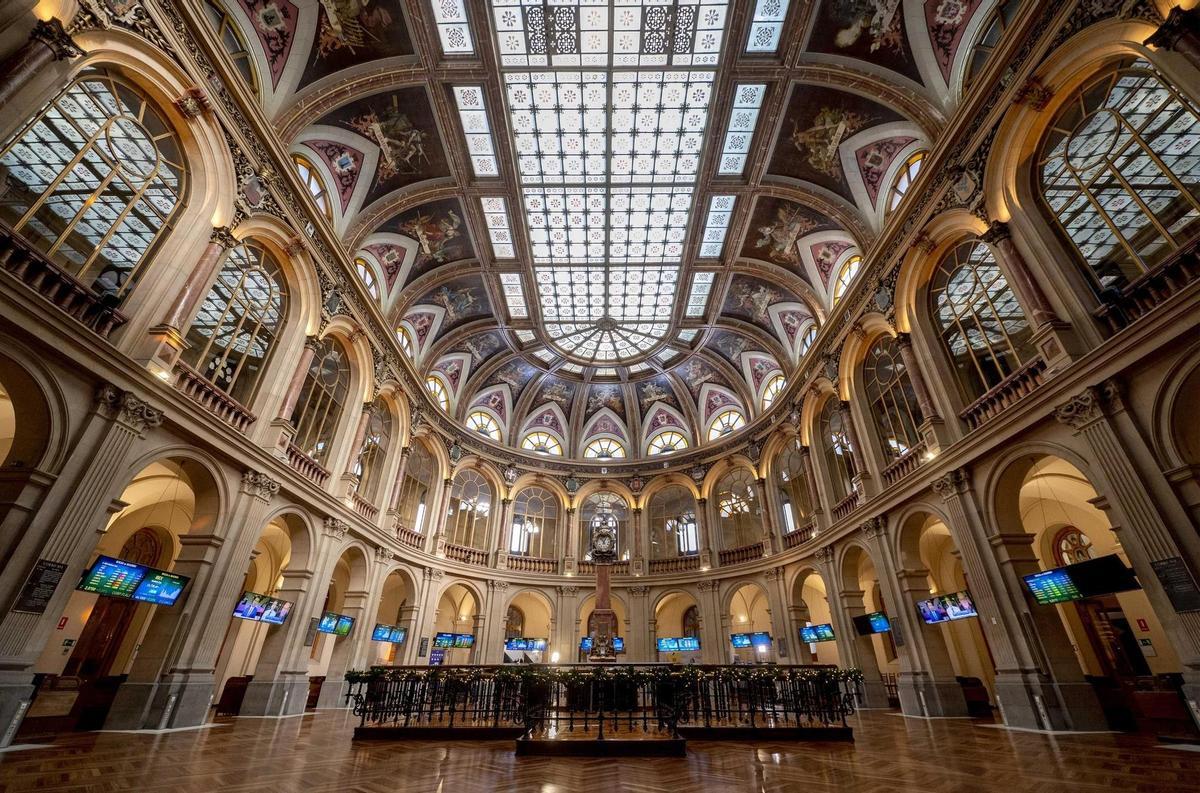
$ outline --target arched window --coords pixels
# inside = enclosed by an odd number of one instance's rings
[[[413,342],[412,337],[408,329],[403,326],[397,326],[395,331],[397,340],[402,351],[411,358],[413,354]]]
[[[362,448],[352,472],[359,477],[358,493],[368,499],[374,499],[382,482],[383,470],[392,434],[392,417],[390,408],[384,400],[377,398],[371,405]]]
[[[221,4],[213,0],[205,0],[205,11],[230,60],[254,93],[258,94],[259,87],[252,56],[236,23]]]
[[[708,440],[713,441],[733,432],[745,425],[745,418],[738,410],[729,409],[721,412],[714,418],[709,427]]]
[[[562,446],[558,439],[546,431],[532,431],[525,436],[521,445],[523,449],[533,451],[540,454],[555,456],[562,456],[563,452]]]
[[[700,626],[699,611],[697,606],[693,604],[687,607],[682,616],[681,622],[682,628],[681,635],[685,637],[699,637]]]
[[[664,430],[651,438],[648,444],[648,455],[655,455],[668,454],[688,448],[687,438],[679,432],[672,430]]]
[[[699,549],[698,531],[696,516],[696,503],[690,491],[682,486],[673,485],[656,492],[649,502],[650,542],[650,559],[667,559],[698,554]]]
[[[832,300],[834,304],[838,303],[856,276],[862,264],[862,257],[859,255],[853,255],[847,259],[838,272],[833,288]]]
[[[319,210],[328,218],[332,218],[332,207],[327,190],[311,161],[302,155],[293,153],[292,158],[298,174]]]
[[[789,534],[806,525],[811,519],[813,512],[810,486],[802,452],[793,446],[777,458],[775,475],[785,532]]]
[[[436,464],[434,458],[421,441],[414,441],[404,468],[404,474],[396,499],[396,506],[400,525],[419,533],[424,532],[431,507],[430,501],[432,490],[436,477]]]
[[[616,440],[608,438],[596,438],[587,444],[584,450],[584,458],[591,459],[601,459],[623,458],[627,455],[624,446]]]
[[[426,378],[425,384],[427,391],[433,396],[434,400],[443,411],[448,412],[450,405],[448,392],[444,384],[440,378],[431,375]]]
[[[493,495],[491,487],[481,474],[473,470],[463,470],[455,477],[452,484],[450,504],[447,515],[446,530],[447,541],[455,545],[480,549],[485,549],[488,535],[488,523]]]
[[[817,337],[818,331],[816,324],[812,323],[807,326],[802,335],[799,350],[801,357],[805,355],[811,348]]]
[[[185,195],[185,162],[176,132],[140,90],[109,72],[89,71],[81,74],[0,152],[0,176],[7,187],[0,204],[0,219],[97,293],[123,299],[140,275],[150,247],[169,229]]]
[[[1086,561],[1094,558],[1094,547],[1089,537],[1076,527],[1069,525],[1059,530],[1053,540],[1053,552],[1057,565],[1064,566]]]
[[[854,487],[853,481],[856,471],[853,453],[844,421],[844,415],[836,397],[830,397],[825,402],[819,418],[819,425],[822,448],[831,485],[833,489],[835,501],[840,502],[849,496]]]
[[[500,425],[492,415],[486,412],[477,410],[467,415],[466,422],[467,428],[483,436],[491,439],[495,441],[500,441],[502,436]]]
[[[908,192],[920,169],[927,152],[923,151],[917,151],[908,157],[897,174],[891,187],[887,211],[890,212],[896,209]]]
[[[190,367],[243,405],[249,404],[277,336],[286,308],[286,292],[279,268],[270,254],[252,243],[242,243],[226,253],[221,269],[211,289],[201,305],[187,332],[188,347],[182,357]]]
[[[297,429],[294,443],[303,452],[318,463],[325,464],[349,388],[350,372],[347,357],[341,346],[335,339],[328,337],[319,342],[317,351],[307,374],[301,395],[290,421]]]
[[[764,389],[761,399],[762,412],[766,412],[786,387],[786,378],[781,374],[777,374],[769,379]]]
[[[974,45],[969,59],[966,65],[963,81],[964,88],[971,83],[990,58],[1009,26],[1020,4],[1019,0],[1001,0],[989,11],[988,16],[980,27],[981,33]]]
[[[505,639],[518,638],[524,638],[525,622],[525,616],[523,611],[518,607],[514,605],[510,605],[507,609],[505,623]]]
[[[738,468],[723,477],[718,483],[715,492],[716,504],[721,527],[721,549],[739,548],[751,545],[761,540],[763,532],[759,508],[756,497],[754,479],[746,468]]]
[[[617,522],[617,539],[616,552],[619,560],[629,560],[629,509],[624,499],[615,493],[607,492],[598,492],[586,498],[580,510],[580,523],[582,532],[581,547],[586,548],[590,547],[590,534],[593,518],[600,512],[610,512]],[[584,554],[584,561],[591,561],[590,551]]]
[[[906,454],[920,442],[918,428],[923,420],[910,379],[903,362],[898,345],[892,337],[885,335],[875,341],[868,350],[863,366],[863,376],[866,395],[871,404],[871,414],[885,459],[894,460]]]
[[[509,546],[509,553],[539,558],[557,558],[557,539],[559,532],[559,502],[554,493],[543,487],[527,487],[519,493],[513,503],[513,518]]]
[[[1077,249],[1099,288],[1120,288],[1163,261],[1200,230],[1200,159],[1197,155],[1197,138],[1200,134],[1200,110],[1166,82],[1145,62],[1137,59],[1111,70],[1081,87],[1059,111],[1042,145],[1039,166],[1042,194],[1055,218]]]
[[[380,300],[380,292],[378,282],[374,272],[369,263],[365,260],[361,258],[356,258],[355,263],[356,271],[369,295],[376,300]]]
[[[1023,311],[997,264],[991,251],[984,243],[972,240],[961,243],[947,254],[931,280],[930,291],[933,316],[969,401],[979,397],[1018,369],[1032,354],[1030,340],[1032,333]]]

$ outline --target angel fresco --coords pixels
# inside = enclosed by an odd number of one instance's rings
[[[838,150],[843,140],[859,131],[868,124],[868,119],[861,114],[838,107],[823,107],[817,114],[808,128],[801,130],[798,123],[793,119],[793,131],[790,137],[791,142],[806,158],[809,165],[819,172],[831,177],[837,178],[841,176],[841,165]]]
[[[834,41],[839,48],[848,48],[853,46],[865,36],[869,41],[869,52],[875,52],[881,49],[889,49],[899,53],[903,51],[901,23],[903,13],[900,0],[839,0],[832,9],[835,16],[845,24],[836,34]]]
[[[744,282],[739,284],[733,295],[736,306],[749,312],[759,324],[767,324],[769,320],[768,307],[779,299],[779,293],[761,284],[754,288]]]
[[[407,115],[400,111],[398,96],[392,95],[390,104],[379,111],[373,109],[350,120],[349,124],[353,129],[372,141],[380,148],[381,158],[377,168],[377,183],[381,183],[398,174],[418,172],[420,163],[429,161],[425,148],[427,133],[415,127]]]
[[[796,242],[800,237],[818,226],[818,222],[807,215],[798,207],[782,205],[777,208],[775,221],[758,227],[759,239],[754,243],[757,249],[765,249],[769,258],[774,262],[795,265],[800,263],[800,257]]]
[[[452,241],[462,236],[462,218],[453,211],[448,211],[444,217],[436,218],[432,215],[419,213],[414,217],[399,224],[399,231],[417,241],[419,250],[418,267],[430,261],[440,264],[444,263],[453,255],[450,249]]]
[[[480,303],[472,287],[453,289],[444,285],[434,296],[434,301],[445,309],[447,320],[452,323],[457,321],[465,316]]]
[[[353,52],[367,46],[369,42],[382,40],[385,29],[392,23],[391,13],[375,0],[320,0],[322,12],[318,44],[318,57],[324,57],[337,50],[347,49]]]

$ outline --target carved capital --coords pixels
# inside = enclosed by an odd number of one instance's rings
[[[423,568],[422,573],[424,579],[436,581],[441,579],[444,575],[444,571],[436,568]]]
[[[1116,402],[1118,397],[1117,386],[1111,379],[1096,386],[1090,387],[1055,409],[1055,417],[1058,421],[1078,430],[1106,415],[1107,410]]]
[[[228,250],[238,245],[239,241],[233,234],[230,226],[219,226],[213,228],[209,238],[210,243],[220,245],[223,249]]]
[[[911,336],[909,333],[899,332],[895,335],[894,340],[898,348],[903,349],[911,349],[912,345]]]
[[[876,516],[867,520],[860,526],[860,530],[868,540],[874,540],[881,537],[886,530],[886,519],[882,516]]]
[[[626,589],[632,595],[639,597],[643,597],[649,594],[650,588],[647,586],[633,586]]]
[[[774,567],[776,568],[771,568],[765,571],[765,578],[769,581],[774,581],[782,579],[784,574],[784,571],[782,567]]]
[[[163,411],[153,407],[145,401],[129,392],[123,391],[115,386],[106,383],[97,390],[97,406],[100,411],[111,418],[124,424],[139,433],[162,424],[164,416]]]
[[[968,475],[966,469],[960,468],[950,472],[939,478],[932,483],[932,488],[944,501],[948,500],[961,493],[966,487],[968,480]]]
[[[314,354],[320,351],[321,345],[321,339],[316,336],[307,336],[304,345],[306,349],[314,353]]]
[[[242,476],[242,491],[265,502],[270,500],[280,490],[280,483],[272,479],[264,473],[252,470],[245,470]]]
[[[1053,92],[1042,83],[1038,77],[1032,76],[1018,89],[1013,98],[1014,103],[1027,105],[1036,111],[1041,111],[1048,105],[1053,96]]]
[[[986,230],[979,237],[980,240],[990,245],[994,245],[1006,240],[1011,239],[1011,230],[1007,223],[1000,221],[992,221]]]
[[[923,230],[917,233],[913,239],[913,245],[921,252],[927,255],[932,253],[936,248],[936,242]]]
[[[702,592],[716,591],[719,585],[718,581],[707,580],[709,581],[701,581],[697,583],[697,589]]]
[[[381,546],[377,546],[375,549],[375,558],[377,563],[384,564],[389,563],[397,558],[395,554],[391,550]]]
[[[194,119],[211,110],[211,103],[206,93],[200,87],[192,87],[174,101],[176,107],[185,118]]]
[[[558,589],[559,593],[569,596],[576,596],[579,592],[579,587],[571,585],[572,586],[559,586]]]
[[[64,60],[85,54],[83,49],[75,43],[58,18],[52,18],[44,21],[38,20],[30,34],[31,41],[37,41],[47,46],[52,53],[55,60]]]
[[[1193,41],[1200,40],[1200,6],[1185,10],[1176,5],[1169,13],[1166,19],[1152,35],[1145,40],[1145,44],[1161,49],[1172,50],[1178,49],[1181,42],[1189,39]]]
[[[832,564],[835,554],[835,552],[832,546],[825,546],[816,550],[814,554],[815,557],[818,562],[824,564]]]
[[[323,528],[324,534],[338,541],[344,540],[348,533],[350,528],[349,524],[344,521],[332,516],[326,516]]]

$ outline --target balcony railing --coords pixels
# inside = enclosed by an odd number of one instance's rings
[[[699,570],[700,564],[700,557],[696,554],[664,559],[652,559],[647,563],[650,574],[664,574],[685,572]]]
[[[882,470],[882,477],[886,485],[890,486],[898,482],[919,468],[923,461],[927,448],[926,442],[922,439],[904,454]]]
[[[294,444],[289,442],[286,449],[286,456],[289,466],[318,485],[323,486],[329,477],[329,472]]]
[[[363,497],[356,491],[351,494],[351,501],[353,507],[357,513],[369,521],[374,522],[378,515],[380,509]]]
[[[240,432],[246,432],[256,417],[239,402],[214,385],[183,361],[178,361],[175,366],[175,388],[195,402]]]
[[[784,535],[783,539],[786,548],[793,548],[799,545],[814,539],[816,535],[816,527],[815,520],[810,518],[808,522],[800,527],[795,531]]]
[[[744,546],[719,551],[718,557],[720,565],[725,566],[759,559],[763,557],[764,549],[764,543],[760,542]]]
[[[402,544],[408,547],[419,550],[423,549],[425,543],[425,539],[424,535],[402,526],[396,526],[396,532],[397,540]]]
[[[486,551],[474,548],[452,544],[448,543],[445,547],[445,553],[447,558],[467,564],[483,566],[487,566],[487,559],[488,555]]]
[[[513,555],[509,555],[507,562],[507,568],[514,571],[553,574],[558,573],[558,560],[553,558],[542,558]]]
[[[116,329],[126,322],[127,318],[111,304],[109,299],[96,293],[25,242],[9,225],[0,222],[0,270],[4,270],[62,311],[105,339]]]
[[[846,518],[858,508],[860,501],[860,496],[858,490],[852,490],[849,494],[835,505],[832,510],[834,521]]]
[[[610,573],[613,575],[622,576],[628,575],[630,565],[627,560],[617,562],[611,565]],[[579,574],[584,575],[595,575],[595,564],[587,561],[580,561],[577,566]]]
[[[1010,407],[1035,390],[1042,384],[1045,364],[1041,358],[1034,358],[983,395],[961,412],[960,417],[971,430],[977,429],[988,421],[1004,412]]]
[[[1095,312],[1095,316],[1107,324],[1108,328],[1114,333],[1141,318],[1192,282],[1200,275],[1200,237],[1175,253],[1168,259],[1119,290],[1102,296],[1104,302]]]

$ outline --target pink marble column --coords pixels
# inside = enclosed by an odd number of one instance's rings
[[[290,422],[291,415],[295,408],[309,370],[314,359],[319,345],[319,340],[315,337],[307,337],[304,349],[280,409],[278,418],[283,421]]]
[[[812,510],[814,515],[823,512],[820,490],[817,486],[817,481],[811,455],[810,447],[802,445],[800,448],[801,457]]]
[[[1145,40],[1145,44],[1170,51],[1178,52],[1188,58],[1195,66],[1200,67],[1200,5],[1185,11],[1176,5],[1169,13],[1167,18],[1155,33]]]
[[[993,221],[986,232],[979,238],[995,250],[1002,270],[1009,279],[1022,305],[1026,308],[1035,327],[1039,327],[1060,321],[1058,317],[1040,285],[1032,275],[1024,259],[1014,245],[1008,224],[998,221]]]
[[[200,301],[206,296],[214,278],[223,254],[238,244],[228,227],[217,227],[212,230],[209,242],[197,263],[188,276],[182,288],[170,306],[162,324],[177,331],[181,330],[198,308]]]
[[[922,372],[918,366],[912,346],[910,334],[900,333],[895,337],[908,378],[911,384],[924,420],[928,421],[940,418],[933,403]]]
[[[367,402],[363,406],[353,442],[350,448],[350,454],[347,464],[347,474],[351,474],[354,465],[361,453],[365,437],[366,430],[372,414],[373,407],[373,403]]]
[[[84,51],[75,44],[58,19],[36,22],[27,42],[0,65],[0,107],[4,107],[40,72],[50,63],[83,55]]]
[[[868,473],[864,464],[865,457],[851,416],[850,405],[848,401],[839,401],[839,410],[842,420],[846,437],[849,443],[852,456],[855,466],[857,476],[862,477]]]

